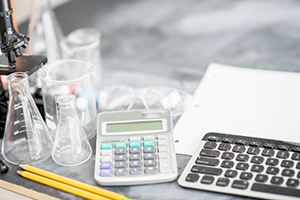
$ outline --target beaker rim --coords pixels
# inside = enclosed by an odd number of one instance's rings
[[[79,78],[74,79],[62,80],[55,80],[48,78],[46,78],[47,72],[47,70],[43,67],[38,70],[38,75],[40,79],[46,82],[53,83],[62,84],[79,82],[80,81],[88,78],[92,76],[94,69],[93,65],[89,62],[83,60],[77,59],[61,59],[49,64],[45,66],[48,66],[46,67],[51,69],[63,63],[72,63],[72,62],[76,63],[80,63],[84,64],[84,66],[89,68],[91,70],[86,74],[84,75]]]
[[[7,79],[9,83],[16,83],[16,80],[19,82],[26,82],[28,79],[28,75],[24,72],[15,72],[13,73],[12,73],[8,75],[8,79]],[[19,79],[12,79],[14,78],[18,78]]]

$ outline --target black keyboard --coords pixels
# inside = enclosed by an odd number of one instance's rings
[[[300,199],[300,144],[275,140],[220,133],[207,133],[203,138],[189,162],[185,168],[178,181],[179,185],[189,188],[212,191],[217,192],[258,198],[287,200]]]

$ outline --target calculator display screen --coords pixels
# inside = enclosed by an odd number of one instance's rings
[[[129,132],[136,131],[161,130],[163,129],[163,124],[161,120],[157,120],[159,121],[141,121],[135,122],[117,123],[108,123],[106,128],[106,132],[108,133],[121,132]]]

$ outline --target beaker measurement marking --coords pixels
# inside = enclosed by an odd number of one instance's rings
[[[25,120],[17,120],[14,122],[14,126],[25,122]]]
[[[22,108],[23,108],[23,104],[21,103],[17,103],[16,105],[15,103],[14,109],[16,110]]]

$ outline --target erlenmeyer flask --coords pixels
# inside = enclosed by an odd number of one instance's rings
[[[32,97],[29,91],[28,77],[26,73],[22,72],[16,72],[8,75],[9,96],[8,113],[7,111],[6,123],[2,146],[2,155],[7,161],[13,164],[33,164],[44,160],[50,156],[53,144],[52,139]]]
[[[52,157],[55,162],[60,165],[65,166],[74,166],[79,165],[85,162],[90,158],[92,154],[92,150],[89,142],[79,120],[77,116],[75,101],[75,96],[71,94],[64,94],[59,96],[57,100],[58,106],[59,119],[58,124],[56,131],[52,153]]]

